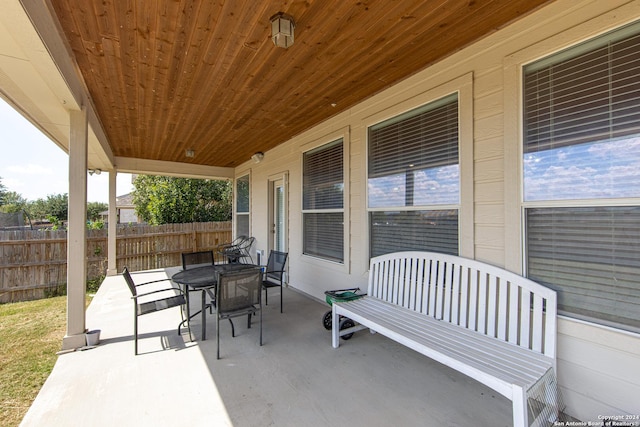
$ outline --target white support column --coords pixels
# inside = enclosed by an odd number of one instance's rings
[[[86,106],[79,111],[75,110],[70,111],[69,177],[69,192],[67,250],[67,330],[62,345],[63,350],[78,348],[85,345],[86,320],[85,311],[86,278],[87,266],[86,254],[87,180],[88,124]]]
[[[112,276],[117,274],[117,259],[116,246],[117,224],[118,220],[117,216],[116,201],[116,196],[117,170],[115,169],[109,171],[109,196],[108,219],[108,261],[107,276]]]

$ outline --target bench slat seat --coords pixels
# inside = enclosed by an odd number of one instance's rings
[[[374,298],[364,297],[355,301],[334,303],[338,314],[346,315],[353,320],[376,331],[433,359],[465,374],[488,386],[509,399],[513,399],[513,384],[518,385],[526,390],[538,381],[553,364],[548,357],[522,348],[512,344],[494,339],[459,327]]]

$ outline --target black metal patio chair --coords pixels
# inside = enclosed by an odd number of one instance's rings
[[[132,294],[132,298],[134,302],[134,353],[138,356],[138,317],[144,315],[170,308],[176,307],[180,307],[188,303],[183,290],[178,287],[173,286],[142,293],[138,293],[137,287],[172,280],[168,278],[136,284],[130,274],[127,267],[124,267],[122,274]],[[178,325],[178,335],[180,335],[180,329],[185,320]],[[189,332],[189,337],[191,334],[188,318],[186,322]]]
[[[230,271],[219,274],[216,290],[216,328],[217,350],[217,359],[220,359],[220,319],[229,319],[232,329],[232,337],[235,337],[235,328],[232,321],[233,317],[247,316],[247,328],[251,328],[251,322],[252,316],[259,312],[260,335],[259,342],[262,347],[262,327],[261,292],[261,270],[257,267],[236,271]]]
[[[280,287],[280,312],[283,313],[283,286],[285,266],[289,253],[272,250],[269,255],[268,261],[265,269],[262,283],[265,290],[265,305],[268,305],[268,289],[274,287]]]
[[[194,268],[202,266],[213,265],[214,263],[214,256],[213,251],[198,251],[196,252],[182,253],[182,266],[184,270],[191,268]]]
[[[208,251],[200,251],[185,253],[181,253],[182,261],[182,268],[185,270],[205,266],[209,266],[214,265],[214,252],[210,250]],[[212,303],[208,305],[210,313],[212,313],[212,305],[215,304],[215,295],[210,288],[205,290],[211,299]],[[191,292],[199,292],[199,289],[190,289],[186,285],[184,290],[188,293]],[[207,307],[203,307],[204,310]]]
[[[251,249],[255,241],[255,237],[243,236],[237,237],[237,239],[230,243],[222,245],[218,250],[229,263],[242,263],[251,264],[253,263],[253,259],[251,255]]]
[[[228,254],[233,252],[237,248],[240,243],[248,238],[248,236],[240,235],[230,242],[227,242],[219,245],[216,249],[216,253],[223,257],[223,259],[230,263],[229,259]]]

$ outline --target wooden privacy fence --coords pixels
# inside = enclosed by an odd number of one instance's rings
[[[47,231],[19,230],[21,231],[0,231],[0,303],[38,299],[54,293],[60,288],[66,286],[67,264],[67,234],[65,230]],[[202,250],[214,250],[221,244],[231,240],[232,230],[231,222],[208,222],[206,223],[168,224],[159,226],[141,225],[118,225],[116,238],[117,270],[121,271],[125,265],[132,271],[146,270],[181,265],[181,253]],[[107,229],[102,230],[87,230],[87,280],[100,279],[105,274],[107,267]]]

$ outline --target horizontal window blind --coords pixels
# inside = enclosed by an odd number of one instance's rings
[[[524,71],[524,118],[525,153],[584,143],[624,137],[640,134],[640,78],[640,36],[636,27],[636,33],[630,36],[627,29],[606,35],[588,43],[589,51],[580,46],[527,66]]]
[[[458,255],[458,210],[433,210],[424,211],[370,212],[370,229],[371,235],[370,246],[370,253],[372,257],[398,251],[414,250],[431,251]]]
[[[243,213],[241,214],[236,214],[236,229],[235,234],[238,236],[250,236],[249,221],[249,214]]]
[[[343,146],[342,139],[333,143],[324,146],[319,149],[304,153],[303,158],[303,210],[324,209],[331,209],[342,208],[344,204],[343,151]]]
[[[640,207],[606,207],[591,207],[533,208],[526,209],[527,253],[527,276],[558,291],[559,311],[576,317],[591,319],[640,331]]]
[[[303,213],[303,220],[304,226],[303,253],[305,254],[339,262],[342,262],[344,258],[344,242],[343,238],[344,222],[344,213]]]
[[[368,175],[370,179],[375,178],[403,174],[408,170],[418,170],[458,164],[458,104],[457,93],[421,108],[370,127],[368,140],[369,156]]]

